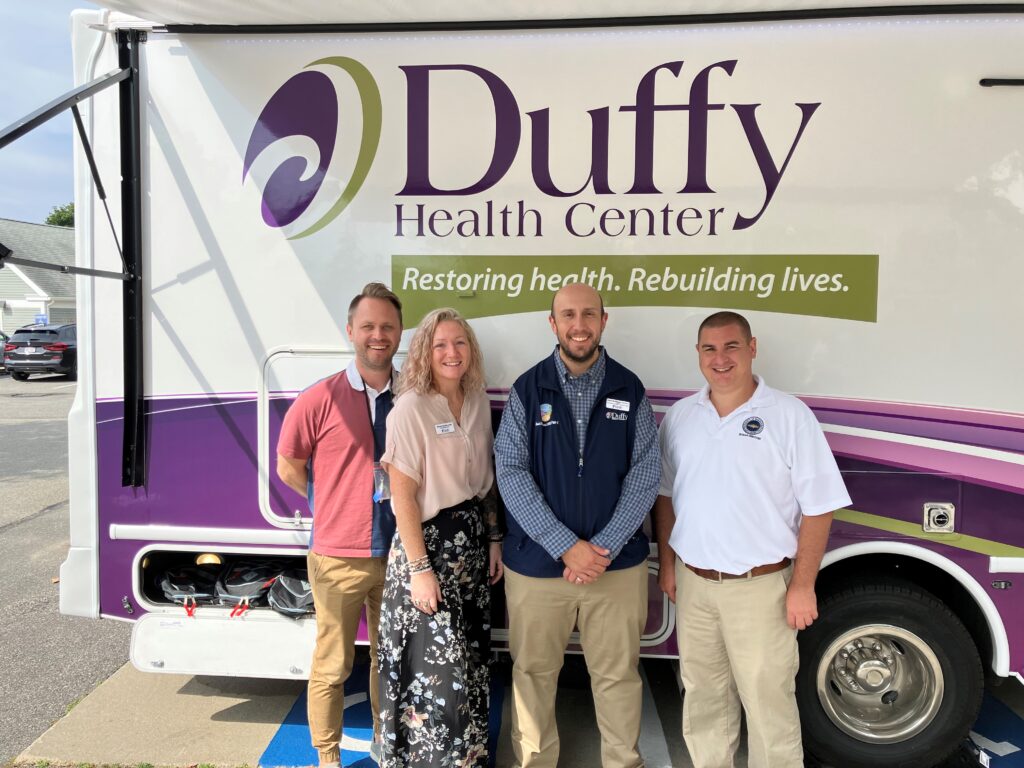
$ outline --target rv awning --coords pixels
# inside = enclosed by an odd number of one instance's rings
[[[529,21],[548,22],[566,19],[778,13],[782,12],[809,13],[822,10],[862,9],[877,8],[882,12],[911,7],[939,9],[949,5],[951,12],[961,9],[978,10],[1006,5],[1007,10],[1020,10],[1020,4],[968,2],[942,2],[867,0],[638,0],[456,0],[399,0],[371,2],[362,0],[246,0],[97,0],[102,6],[161,25],[243,25],[390,24],[465,22]]]

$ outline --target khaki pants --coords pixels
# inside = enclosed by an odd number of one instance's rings
[[[386,557],[347,558],[331,557],[310,552],[308,556],[308,570],[316,610],[317,636],[308,686],[308,717],[313,747],[318,750],[320,763],[339,762],[344,704],[344,684],[351,672],[355,653],[354,646],[362,609],[365,602],[371,650],[376,648],[379,616],[385,575]],[[369,696],[376,735],[379,711],[379,688],[376,653],[370,652]]]
[[[803,768],[803,758],[799,717],[795,697],[795,677],[799,663],[796,632],[787,625],[785,599],[792,568],[750,579],[709,581],[691,572],[677,558],[677,636],[679,641],[681,674],[685,689],[682,724],[683,734],[695,768],[732,768],[740,734],[740,704],[747,716],[749,768]]]
[[[516,765],[525,768],[555,768],[560,751],[555,715],[555,702],[558,677],[571,631],[577,625],[590,676],[597,720],[602,739],[602,763],[605,768],[638,768],[644,764],[638,750],[642,700],[642,682],[638,672],[639,646],[647,615],[648,571],[645,563],[626,569],[606,572],[592,584],[577,585],[560,578],[531,578],[506,569],[505,578],[513,674],[512,741]]]

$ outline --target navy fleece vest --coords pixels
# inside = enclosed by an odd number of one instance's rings
[[[622,483],[631,466],[637,409],[644,395],[642,383],[635,375],[606,355],[606,372],[594,408],[590,415],[581,464],[575,423],[570,405],[563,393],[553,357],[549,357],[521,376],[513,386],[524,407],[532,475],[556,517],[581,539],[588,540],[601,531],[610,519],[618,501]],[[507,566],[517,573],[535,577],[561,577],[564,566],[527,535],[510,512],[503,557]],[[641,530],[637,530],[610,566],[610,570],[635,566],[647,559],[649,552],[648,540]],[[629,402],[629,411],[608,408],[608,398]]]

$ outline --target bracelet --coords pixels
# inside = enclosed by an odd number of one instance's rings
[[[499,543],[503,542],[503,536],[499,535],[490,535],[488,538],[491,543]]]
[[[425,555],[409,562],[409,568],[410,574],[416,575],[414,574],[424,573],[432,570],[429,555]]]

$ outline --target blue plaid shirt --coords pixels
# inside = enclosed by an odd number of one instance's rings
[[[495,441],[495,453],[503,469],[503,502],[515,513],[517,521],[527,534],[557,560],[580,539],[554,515],[532,476],[524,407],[514,388],[510,393]],[[605,527],[591,539],[591,543],[609,549],[613,560],[640,526],[653,505],[660,481],[660,456],[655,418],[649,401],[645,396],[637,409],[635,435],[630,469],[622,484],[621,494],[611,519]],[[569,373],[556,346],[554,359],[563,392],[569,402],[576,423],[579,451],[583,452],[589,420],[605,375],[605,353],[603,347],[594,366],[576,378]]]

